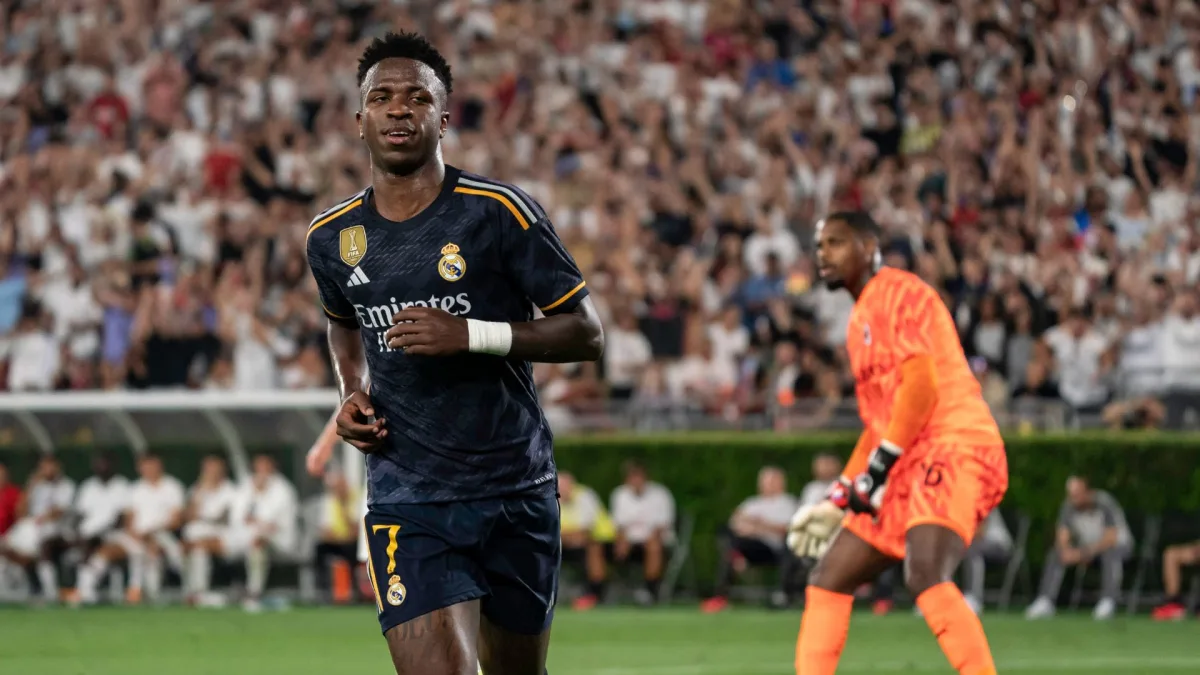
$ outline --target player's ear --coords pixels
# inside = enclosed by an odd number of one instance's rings
[[[448,125],[450,116],[448,112],[443,112],[441,116],[439,131],[439,138],[444,138],[445,135],[448,129]]]
[[[356,111],[355,116],[356,123],[358,127],[358,132],[360,139],[365,139],[365,132],[363,128],[363,116],[361,111]]]

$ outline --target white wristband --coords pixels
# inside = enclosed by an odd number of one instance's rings
[[[504,322],[491,322],[472,319],[467,319],[470,352],[505,356],[510,352],[512,344],[512,329],[511,324]]]

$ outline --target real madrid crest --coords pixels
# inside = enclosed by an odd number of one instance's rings
[[[367,239],[365,229],[361,224],[340,230],[339,239],[340,258],[349,266],[357,266],[367,252]]]
[[[387,598],[387,602],[393,606],[399,606],[406,600],[406,589],[398,575],[393,575],[388,579]]]
[[[458,281],[464,276],[466,268],[465,260],[459,253],[460,249],[455,243],[449,243],[441,249],[442,256],[438,263],[438,271],[441,277],[446,280],[452,282]]]

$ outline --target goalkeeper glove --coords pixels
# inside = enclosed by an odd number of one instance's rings
[[[886,489],[886,481],[889,473],[902,454],[902,450],[894,444],[884,440],[869,456],[867,469],[855,477],[851,484],[848,497],[848,506],[853,512],[875,514],[881,506]]]
[[[803,558],[820,558],[826,551],[843,518],[849,499],[849,483],[841,478],[831,489],[826,499],[816,504],[802,506],[794,515],[790,524],[786,542],[789,549],[797,556]]]

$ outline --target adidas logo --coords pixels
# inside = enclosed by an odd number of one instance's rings
[[[360,267],[355,267],[346,285],[349,287],[353,287],[368,284],[370,280],[361,269]]]

